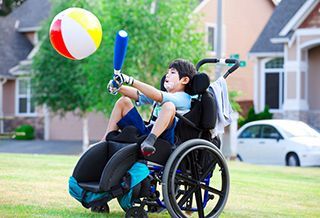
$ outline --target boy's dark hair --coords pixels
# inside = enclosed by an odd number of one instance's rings
[[[191,62],[188,61],[183,59],[177,59],[170,63],[168,69],[173,68],[177,70],[179,74],[179,79],[181,79],[183,77],[189,77],[190,81],[196,73],[196,70],[194,66]]]
[[[190,80],[188,84],[185,86],[185,90],[184,91],[188,93],[192,88],[191,85],[191,81],[193,77],[197,72],[193,64],[190,62],[186,60],[182,59],[177,59],[170,63],[168,69],[173,68],[177,70],[179,74],[179,79],[180,79],[187,76]]]

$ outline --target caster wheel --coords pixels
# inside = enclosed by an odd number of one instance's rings
[[[146,211],[143,208],[139,207],[133,207],[128,210],[127,211],[125,217],[126,218],[148,218]]]
[[[99,206],[95,206],[91,207],[91,211],[93,212],[100,213],[110,213],[110,210],[108,205],[106,204],[107,205]]]

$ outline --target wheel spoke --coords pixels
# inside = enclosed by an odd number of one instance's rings
[[[176,174],[176,177],[179,179],[183,179],[184,181],[185,182],[190,185],[196,185],[197,183],[197,181],[191,178],[189,178],[184,175],[180,174]]]
[[[196,198],[197,208],[199,216],[199,218],[204,218],[204,214],[203,205],[201,191],[200,187],[199,187],[196,192],[195,194]]]
[[[223,196],[223,192],[211,187],[204,184],[200,184],[200,186],[201,188],[213,193],[219,195],[219,196]]]
[[[195,187],[197,186],[193,187],[187,191],[183,197],[182,197],[178,203],[178,204],[181,208],[187,200],[191,197],[192,197],[192,194],[196,191],[197,187]]]
[[[203,174],[201,177],[201,180],[199,181],[203,181],[208,175],[211,171],[213,167],[217,164],[217,161],[215,161],[211,163],[207,169]]]
[[[196,164],[195,166],[196,160],[195,155],[193,151],[191,153],[191,167],[192,175],[194,175],[195,179],[198,180],[199,180],[198,168],[197,170],[196,168]]]

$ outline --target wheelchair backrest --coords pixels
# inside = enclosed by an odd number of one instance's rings
[[[210,81],[208,75],[204,73],[197,73],[191,81],[189,89],[185,92],[193,96],[197,96],[192,102],[191,106],[191,110],[183,116],[195,124],[202,131],[197,130],[181,120],[178,121],[175,131],[175,133],[180,142],[181,143],[187,140],[194,138],[198,138],[201,131],[206,133],[208,133],[211,128],[212,130],[215,126],[217,117],[217,109],[216,102],[213,95],[206,90],[210,86]]]

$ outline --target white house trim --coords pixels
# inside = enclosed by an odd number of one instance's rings
[[[318,28],[299,28],[301,29],[297,29],[295,32],[295,34],[302,36],[318,35],[320,35],[320,29]]]
[[[283,88],[284,88],[282,84],[283,84],[284,76],[284,67],[282,68],[275,68],[269,69],[265,68],[265,64],[269,61],[270,61],[278,57],[274,57],[270,58],[266,58],[262,60],[261,61],[261,69],[260,67],[262,74],[261,72],[260,85],[261,89],[260,90],[261,97],[260,102],[260,107],[261,111],[264,109],[265,105],[265,90],[266,74],[269,73],[275,73],[279,74],[279,91],[282,92]],[[282,113],[283,111],[282,102],[283,98],[282,95],[279,95],[279,109],[270,109],[270,112]]]
[[[285,105],[287,100],[288,92],[288,78],[287,80],[288,72],[288,63],[289,65],[288,56],[288,46],[286,43],[284,46],[284,54],[285,52],[284,59],[284,67],[283,65],[284,71],[284,95],[283,110],[285,109]],[[291,64],[291,61],[290,62]]]
[[[318,2],[320,0],[307,0],[303,5],[290,20],[282,29],[279,34],[281,36],[286,36],[289,32],[290,30],[295,29],[296,29],[310,13],[314,8]]]
[[[300,36],[311,36],[320,35],[320,29],[318,28],[301,28],[303,29],[298,29],[296,30],[291,38],[288,43],[289,47],[291,47],[299,35]]]
[[[217,30],[216,25],[217,24],[213,23],[206,22],[205,25],[205,44],[208,48],[208,33],[209,35],[208,28],[210,27],[214,28],[214,51],[211,51],[207,50],[208,55],[211,56],[216,56],[217,39]]]
[[[31,50],[31,51],[27,57],[28,60],[32,60],[32,59],[36,54],[39,50],[42,43],[43,42],[39,43]]]
[[[305,59],[307,63],[306,76],[305,81],[306,79],[306,84],[309,84],[309,67],[308,63],[309,59],[309,54],[310,53],[306,52],[306,59]],[[306,85],[305,88],[305,98],[308,104],[308,108],[309,108],[309,103],[308,103],[309,101],[309,92],[308,85]]]
[[[249,55],[250,58],[259,57],[283,57],[284,55],[284,53],[282,52],[250,52]]]
[[[203,0],[194,10],[192,13],[197,13],[203,9],[211,0]]]
[[[259,70],[259,66],[258,62],[259,63],[257,59],[255,59],[254,62],[254,110],[257,111],[258,111],[259,106],[258,103],[259,105],[258,99],[259,101],[258,90],[258,82],[259,84],[258,76]]]
[[[38,113],[34,112],[33,113],[29,111],[31,106],[30,107],[31,101],[30,103],[31,93],[30,85],[29,88],[27,90],[27,94],[23,95],[19,94],[19,82],[22,80],[29,80],[30,82],[30,78],[26,77],[21,77],[23,78],[18,78],[16,79],[15,88],[15,116],[22,117],[36,117]],[[20,113],[19,110],[19,97],[26,97],[27,99],[27,112],[25,113]]]
[[[270,41],[274,44],[283,43],[287,43],[291,40],[288,38],[271,38]]]
[[[0,78],[0,133],[3,133],[4,131],[4,125],[3,120],[2,118],[4,114],[3,111],[3,88],[4,84],[8,81],[7,80],[6,78]]]
[[[297,59],[296,59],[298,67],[297,68],[297,72],[296,77],[297,75],[296,82],[296,88],[297,86],[296,92],[296,96],[297,100],[300,99],[301,99],[301,63],[300,65],[301,61],[301,51],[299,46],[300,44],[300,36],[297,37],[296,55]]]
[[[301,50],[308,50],[313,47],[320,44],[320,39],[313,39],[315,40],[311,40],[304,43],[300,45]]]
[[[30,32],[36,32],[40,30],[42,28],[39,26],[35,26],[37,27],[30,27],[20,28],[18,27],[17,31],[21,33]]]

